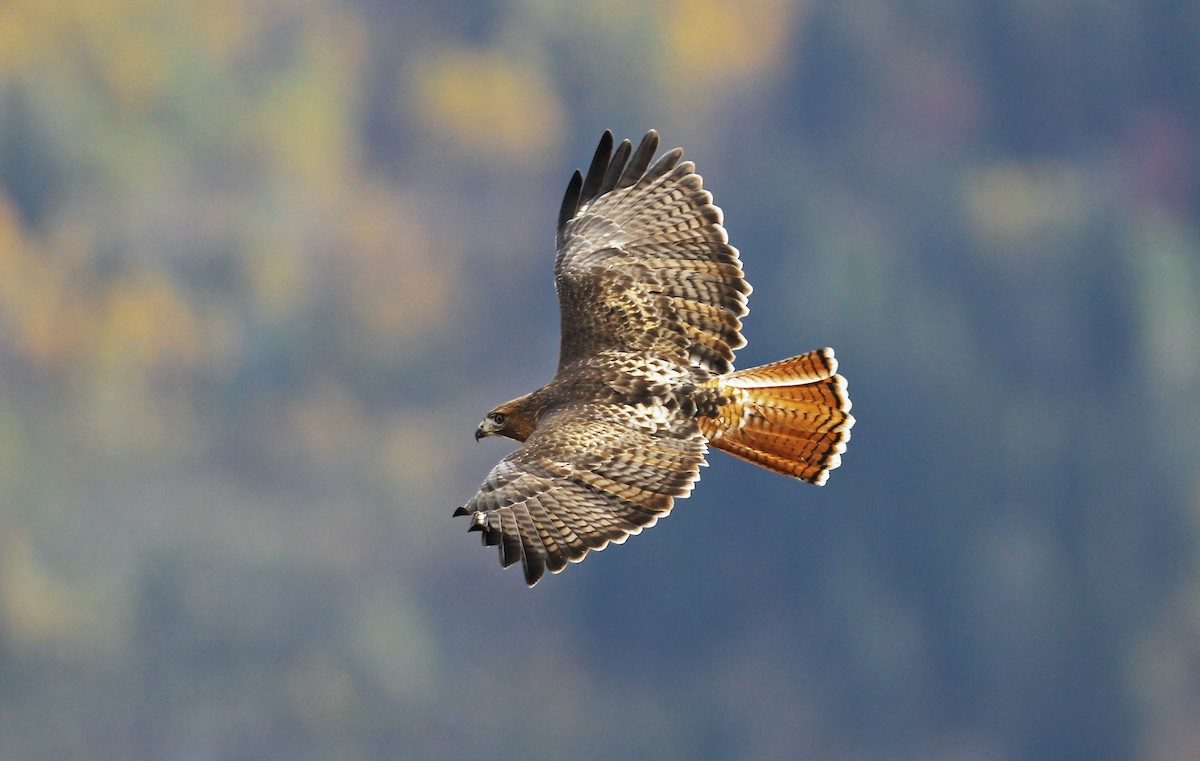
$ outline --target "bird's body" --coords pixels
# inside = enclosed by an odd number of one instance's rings
[[[606,131],[586,176],[574,173],[559,216],[555,276],[560,305],[562,339],[558,372],[547,386],[495,408],[480,425],[475,436],[502,435],[525,443],[494,468],[476,495],[454,514],[472,516],[471,530],[483,531],[484,544],[499,546],[502,566],[521,562],[529,585],[611,542],[620,543],[671,510],[674,498],[689,495],[711,445],[786,475],[820,485],[839,464],[853,421],[845,384],[830,348],[753,369],[733,371],[733,351],[746,344],[739,331],[751,288],[744,279],[736,249],[728,244],[721,213],[679,148],[650,165],[659,137],[651,130],[634,153],[624,140],[613,155],[612,135]]]

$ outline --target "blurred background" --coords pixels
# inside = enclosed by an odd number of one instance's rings
[[[1200,759],[1200,6],[1191,0],[893,2],[417,0],[4,0],[0,5],[0,759],[946,759]],[[819,490],[715,453],[700,488],[657,527],[529,590],[451,516],[511,445],[471,436],[487,409],[549,380],[558,355],[552,228],[570,170],[586,164],[604,127],[635,140],[650,126],[699,165],[755,286],[739,367],[834,345],[860,420],[841,469]]]

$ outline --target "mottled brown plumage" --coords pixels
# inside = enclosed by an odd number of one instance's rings
[[[853,423],[845,381],[829,348],[760,367],[733,371],[734,351],[745,344],[740,325],[751,290],[722,224],[722,213],[678,147],[654,161],[659,136],[650,130],[635,151],[627,139],[614,149],[612,133],[605,131],[586,176],[576,170],[568,186],[559,215],[555,275],[561,318],[560,360],[555,378],[545,387],[495,408],[479,426],[475,438],[499,434],[525,443],[495,466],[475,496],[454,514],[471,516],[470,530],[482,532],[484,544],[498,546],[503,567],[521,562],[528,585],[613,542],[621,543],[670,512],[675,498],[689,496],[710,445],[778,472],[820,485],[838,465]]]

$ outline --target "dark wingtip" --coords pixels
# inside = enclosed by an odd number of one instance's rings
[[[527,585],[531,588],[535,586],[544,575],[545,567],[544,561],[538,556],[529,557],[528,553],[523,558],[523,571]]]
[[[458,506],[452,514],[452,517],[457,517],[469,515],[472,513],[463,506]]]
[[[610,130],[605,130],[598,145],[584,180],[580,197],[580,204],[587,204],[596,197],[607,172],[612,153],[614,137]]]
[[[610,130],[604,131],[586,175],[576,169],[570,180],[561,205],[557,226],[558,233],[557,244],[562,245],[562,230],[578,211],[581,206],[610,191],[631,186],[638,182],[647,172],[659,145],[659,133],[651,128],[645,134],[631,156],[631,142],[624,139],[613,155],[614,136]],[[671,166],[678,162],[682,152],[677,149],[662,158]],[[664,168],[663,159],[653,168],[658,171]]]
[[[575,215],[580,203],[580,196],[583,180],[582,173],[576,169],[570,180],[561,205],[557,228],[560,233],[570,219]],[[558,244],[562,245],[561,237]]]
[[[675,148],[662,155],[659,159],[646,173],[655,177],[663,175],[675,168],[678,164],[683,155],[683,148]]]
[[[500,543],[499,549],[500,563],[503,568],[507,568],[520,561],[522,554],[522,546],[518,538],[505,534]]]
[[[503,541],[504,535],[502,531],[498,528],[493,526],[488,526],[484,536],[484,541],[487,546],[495,546],[499,544]]]
[[[651,128],[643,137],[632,158],[617,182],[615,187],[627,187],[633,185],[642,177],[649,166],[659,143],[659,134]]]
[[[631,153],[632,147],[630,140],[624,139],[616,150],[609,164],[608,169],[599,188],[598,195],[602,195],[611,191],[615,188],[618,180],[622,173]]]

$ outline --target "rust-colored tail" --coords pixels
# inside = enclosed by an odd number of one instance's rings
[[[785,360],[720,376],[705,384],[718,389],[722,399],[727,399],[716,418],[700,418],[700,427],[712,446],[775,471],[818,485],[824,485],[830,471],[839,466],[854,422],[845,378],[838,374],[833,349],[825,348]]]

